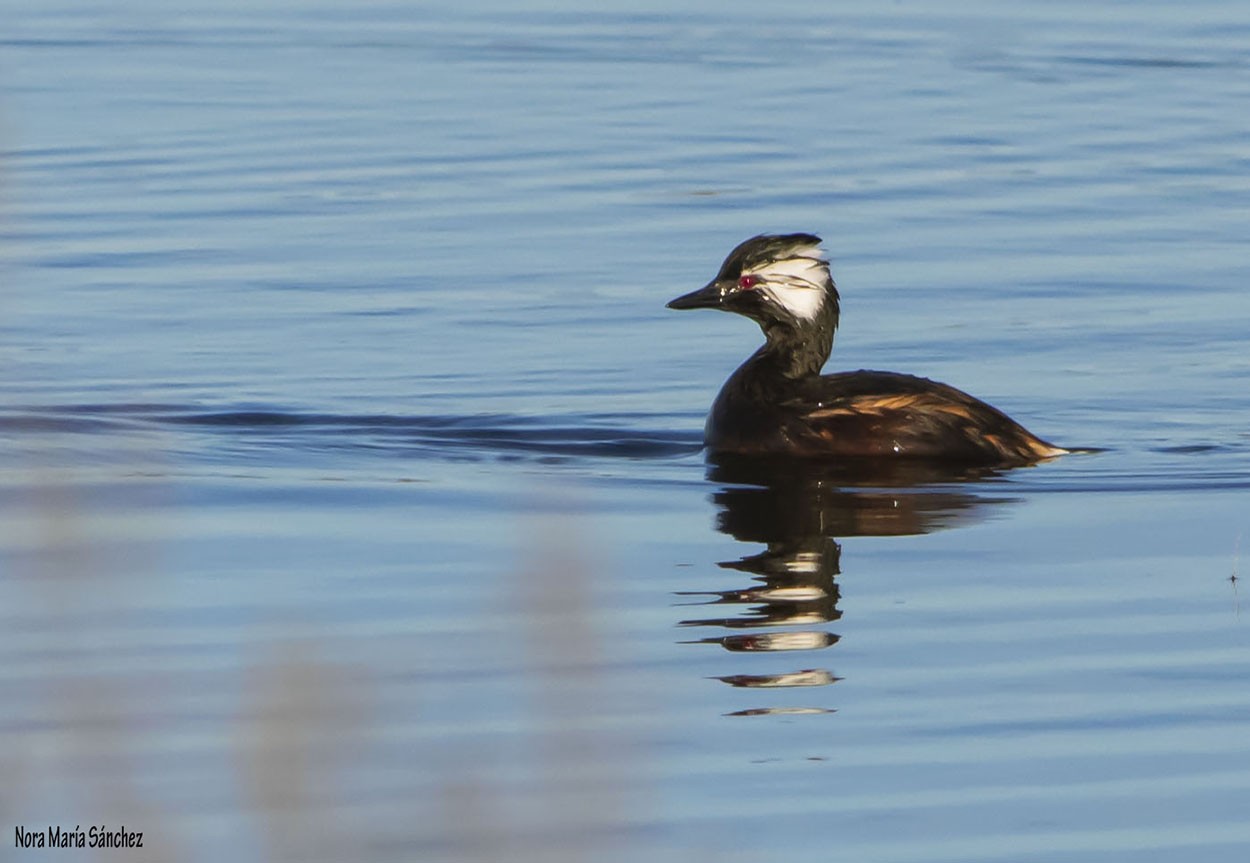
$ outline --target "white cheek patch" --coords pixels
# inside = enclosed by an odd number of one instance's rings
[[[798,319],[806,321],[814,319],[820,312],[825,302],[827,285],[829,278],[827,262],[821,257],[820,249],[802,250],[813,257],[798,256],[772,262],[753,272],[763,280],[758,290],[764,293]]]
[[[817,316],[824,304],[824,289],[813,287],[775,284],[760,287],[760,290],[766,293],[779,305],[783,307],[798,319],[806,321],[812,320]]]

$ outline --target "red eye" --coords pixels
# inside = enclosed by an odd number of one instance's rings
[[[760,280],[756,275],[742,275],[738,281],[738,286],[740,289],[747,290],[752,288],[758,284]]]

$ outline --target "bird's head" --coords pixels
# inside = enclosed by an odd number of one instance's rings
[[[831,277],[826,253],[820,248],[821,238],[811,234],[798,233],[783,235],[760,235],[744,241],[728,255],[715,278],[702,288],[674,299],[667,306],[673,309],[714,308],[741,314],[754,320],[769,334],[777,328],[801,331],[813,328],[831,332],[837,325],[839,309],[838,293]]]

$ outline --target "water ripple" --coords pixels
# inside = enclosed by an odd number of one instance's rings
[[[518,456],[573,458],[581,457],[662,458],[694,454],[702,448],[701,432],[640,427],[640,422],[654,420],[651,415],[603,414],[534,417],[504,414],[482,415],[419,415],[307,413],[266,409],[207,411],[196,407],[142,404],[86,404],[47,408],[28,408],[0,412],[0,434],[103,433],[139,428],[172,430],[186,428],[280,438],[284,446],[301,443],[309,448],[328,447],[398,448],[409,454],[413,448],[430,454],[447,453],[470,454],[480,458]],[[291,432],[299,433],[293,442]]]
[[[45,441],[56,435],[100,436],[158,432],[181,437],[198,436],[194,449],[210,448],[268,450],[278,446],[288,451],[353,450],[438,460],[567,462],[583,459],[657,460],[693,456],[703,449],[698,417],[657,413],[483,414],[411,414],[310,412],[258,406],[213,410],[197,405],[122,402],[15,407],[0,411],[0,436]],[[1231,466],[1227,457],[1245,453],[1248,447],[1238,443],[1147,446],[1131,449],[1080,452],[1034,468],[1014,471],[974,470],[938,463],[909,462],[834,464],[750,459],[712,462],[708,479],[732,485],[771,486],[799,477],[835,486],[883,485],[888,487],[1010,482],[1014,492],[1056,493],[1144,492],[1250,488],[1250,471],[1240,460]]]

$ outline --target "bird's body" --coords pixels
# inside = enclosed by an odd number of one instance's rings
[[[728,256],[716,278],[702,289],[672,300],[671,309],[710,307],[736,312],[758,321],[767,340],[724,384],[708,417],[704,439],[710,451],[748,455],[786,455],[821,458],[913,458],[982,464],[1020,465],[1067,452],[1035,436],[995,408],[955,388],[920,377],[881,371],[860,371],[823,375],[819,374],[830,353],[839,315],[838,296],[818,237],[807,233],[780,236],[762,235],[743,242]]]

